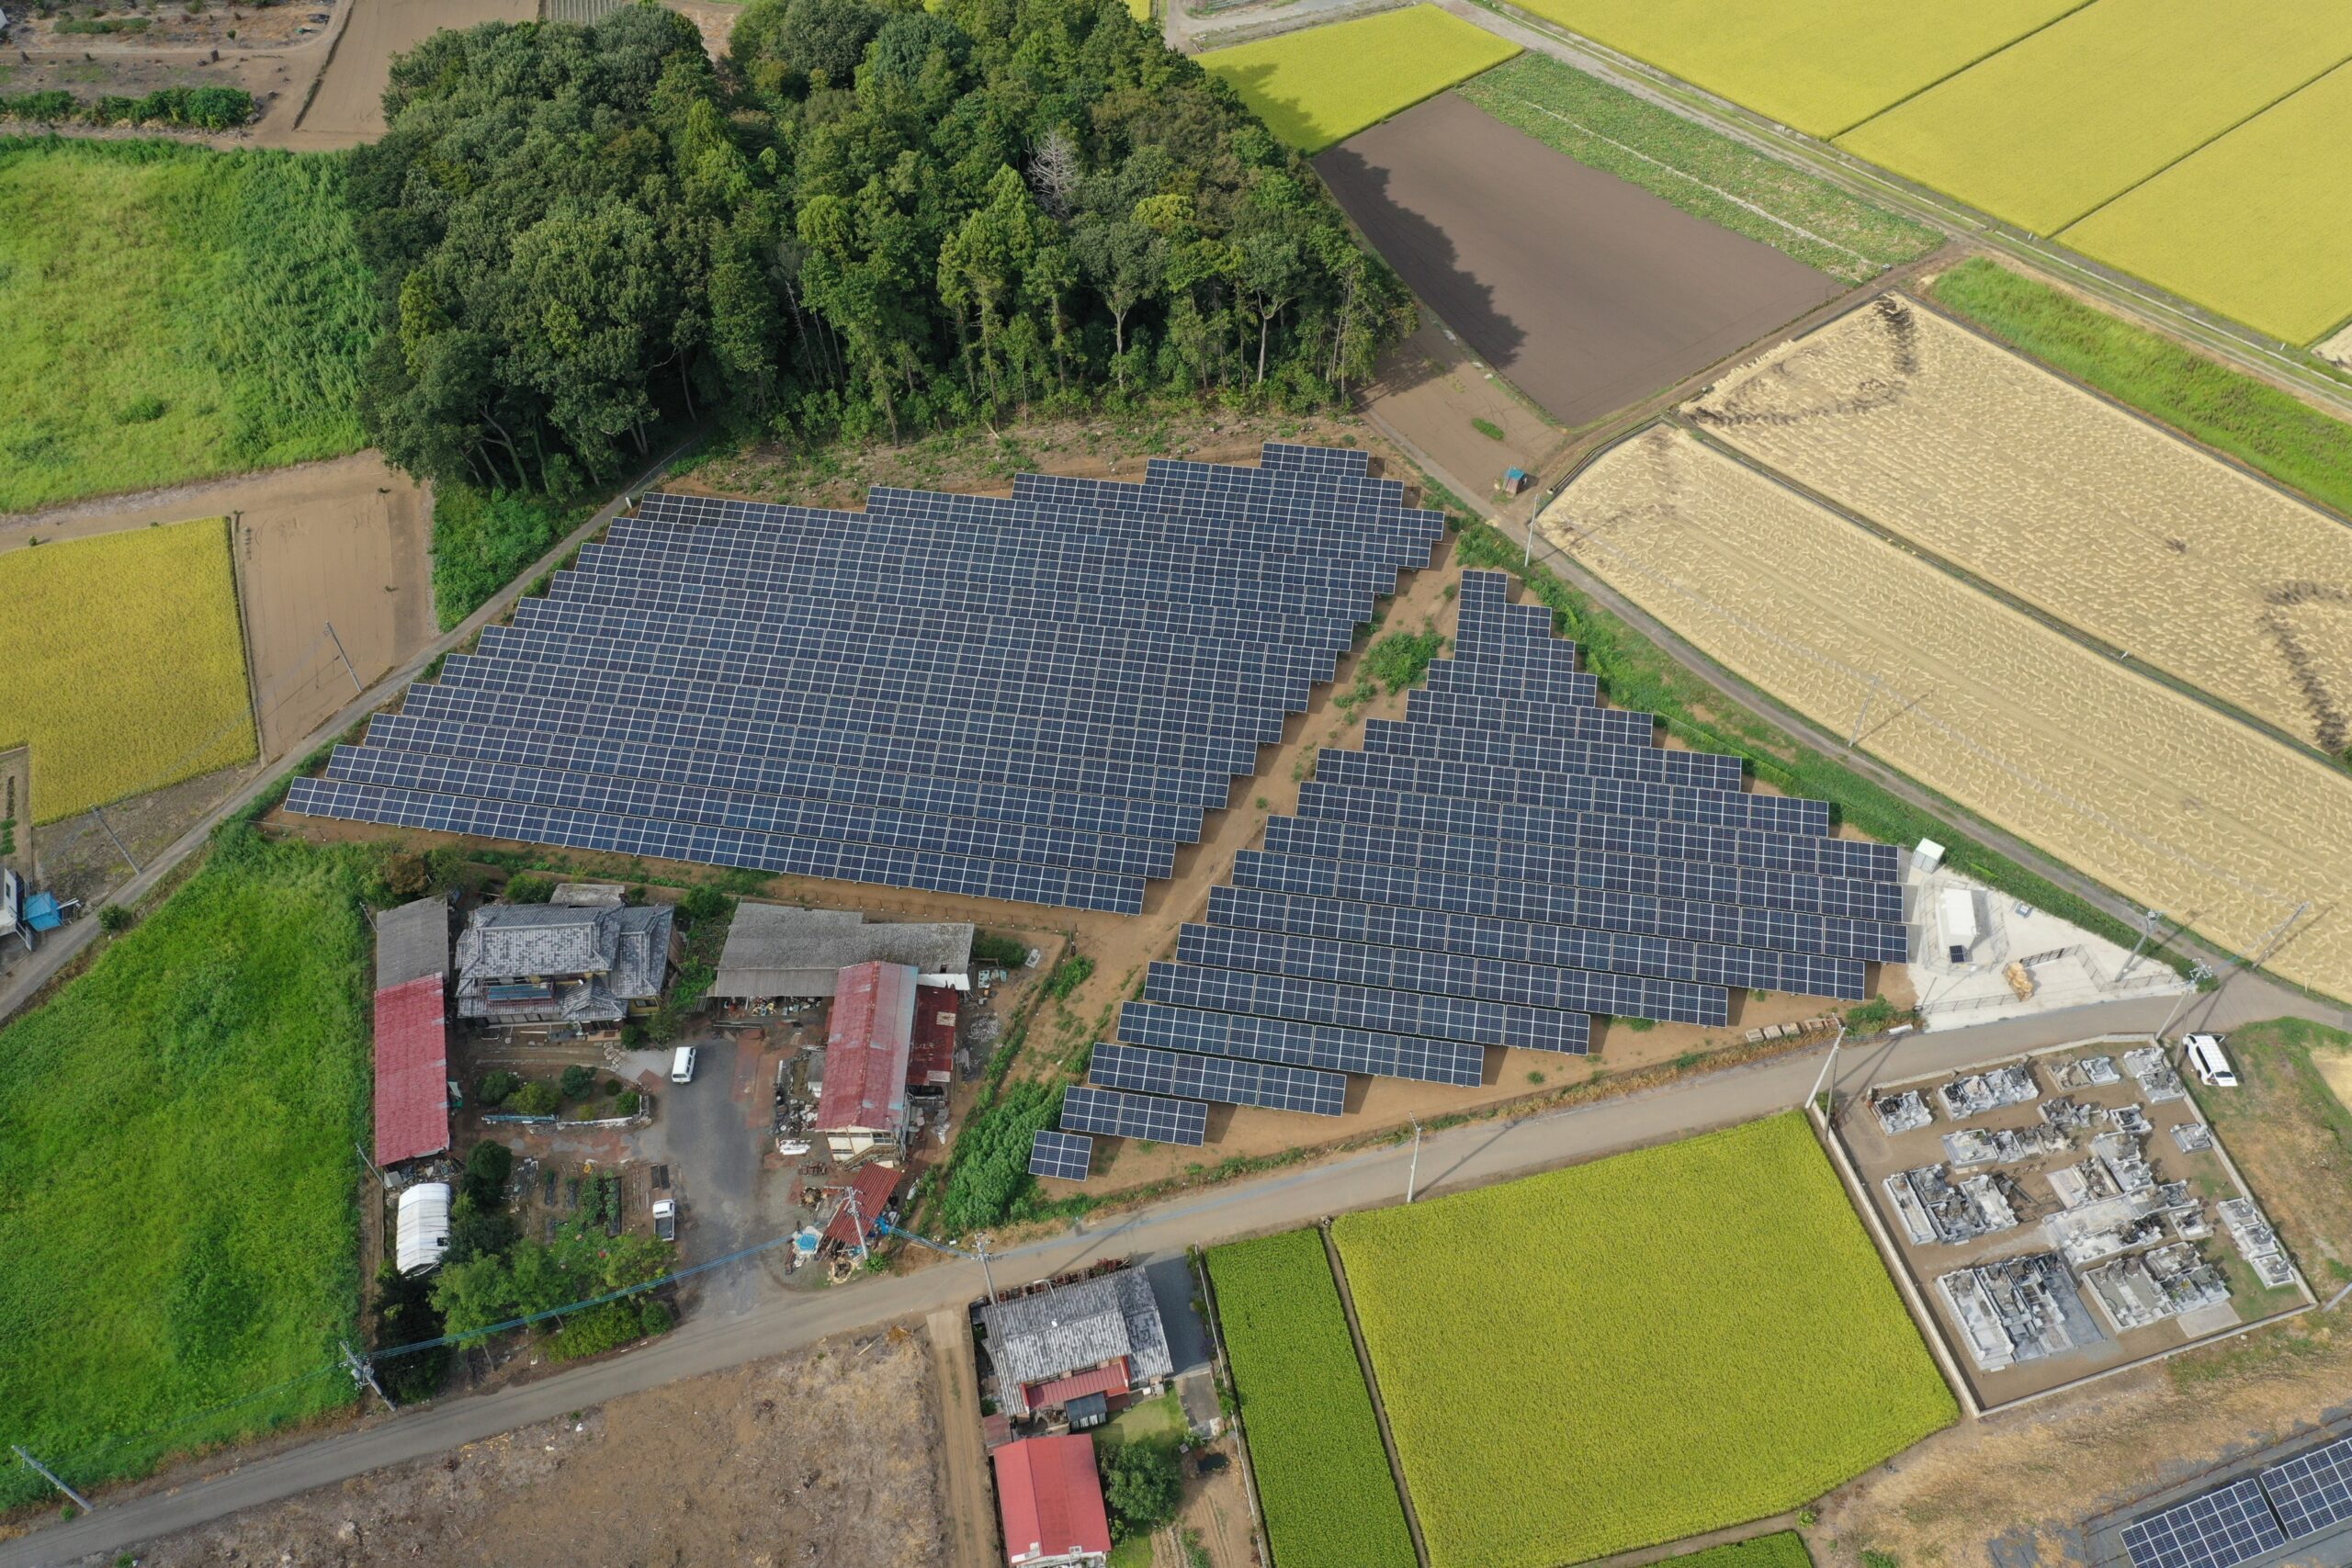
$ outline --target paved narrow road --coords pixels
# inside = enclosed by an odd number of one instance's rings
[[[108,1504],[80,1518],[0,1545],[0,1568],[55,1567],[89,1554],[111,1551],[385,1466],[401,1463],[632,1393],[781,1353],[826,1337],[953,1307],[982,1292],[979,1267],[957,1260],[902,1275],[863,1278],[820,1293],[771,1297],[741,1315],[701,1314],[658,1341],[610,1359],[521,1386],[435,1403],[243,1464],[190,1467],[189,1478],[168,1489]],[[1421,1194],[1461,1190],[1744,1121],[1800,1104],[1820,1073],[1826,1051],[1820,1049],[1677,1081],[1658,1089],[1514,1121],[1473,1123],[1428,1137],[1419,1158]],[[1108,1257],[1148,1258],[1402,1200],[1412,1152],[1408,1143],[1291,1172],[1187,1194],[1009,1250],[993,1264],[1001,1283],[1050,1276]],[[2154,998],[2048,1014],[1840,1051],[1837,1079],[1841,1093],[1851,1094],[1883,1077],[1928,1073],[2106,1032],[2146,1032],[2163,1021],[2173,998]],[[2256,976],[2239,976],[2188,1010],[2180,1025],[2217,1028],[2293,1010],[2293,994]]]

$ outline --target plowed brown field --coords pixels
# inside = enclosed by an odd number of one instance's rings
[[[2332,753],[2352,741],[2352,528],[1899,296],[1887,295],[1733,373],[1684,411],[1692,423],[1820,493],[2027,603]]]
[[[2352,778],[2103,657],[1675,429],[1658,426],[1603,455],[1542,516],[1546,536],[1713,659],[1842,736],[1860,724],[1863,749],[2120,891],[2170,913],[2235,952],[2254,951],[2301,901],[2312,906],[2270,961],[2277,973],[2342,997],[2352,994],[2352,928],[2333,907],[2352,878]]]

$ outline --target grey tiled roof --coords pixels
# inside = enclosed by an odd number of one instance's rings
[[[430,976],[447,976],[450,965],[449,912],[447,905],[440,898],[426,898],[388,909],[377,918],[376,989],[387,989]]]
[[[911,965],[925,976],[968,973],[974,927],[967,923],[865,922],[861,913],[744,902],[738,906],[709,995],[723,999],[833,996],[840,970],[872,961]]]
[[[460,1017],[491,1017],[485,990],[493,986],[543,979],[555,983],[556,998],[547,1006],[518,1010],[501,1008],[496,1016],[518,1021],[618,1021],[631,1002],[658,998],[665,974],[673,913],[668,906],[607,908],[546,905],[495,905],[475,909],[457,941],[458,999]]]
[[[1126,1269],[1056,1290],[993,1304],[982,1309],[989,1355],[1001,1385],[1030,1384],[1092,1368],[1123,1355],[1133,1359],[1132,1377],[1139,1383],[1172,1374],[1164,1330],[1148,1280],[1140,1269]]]

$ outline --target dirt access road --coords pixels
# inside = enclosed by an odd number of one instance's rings
[[[33,1568],[128,1547],[388,1466],[401,1464],[631,1393],[782,1353],[831,1336],[963,1305],[983,1290],[979,1267],[959,1260],[900,1275],[875,1277],[812,1295],[773,1299],[741,1316],[695,1318],[645,1348],[533,1382],[415,1408],[243,1463],[233,1451],[103,1499],[96,1512],[0,1544],[0,1568]],[[1745,1121],[1801,1103],[1822,1067],[1821,1051],[1678,1081],[1663,1089],[1518,1121],[1472,1123],[1429,1136],[1417,1168],[1422,1192],[1464,1189]],[[1115,1213],[994,1256],[998,1283],[1057,1275],[1104,1258],[1177,1256],[1185,1247],[1295,1226],[1323,1216],[1398,1201],[1413,1152],[1401,1144]],[[1888,1077],[1939,1071],[2103,1032],[2151,1030],[2171,1006],[2167,998],[2039,1016],[1841,1052],[1837,1084],[1848,1095]],[[2187,1010],[2181,1026],[2229,1028],[2251,1017],[2309,1011],[2308,1005],[2260,977],[2238,976]]]
[[[1843,284],[1774,250],[1693,218],[1638,187],[1577,164],[1448,92],[1316,157],[1316,168],[1353,220],[1420,299],[1472,347],[1566,426],[1600,419],[1750,344],[1842,292]]]

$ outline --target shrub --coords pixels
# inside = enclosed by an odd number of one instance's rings
[[[541,1080],[529,1080],[521,1084],[507,1100],[505,1108],[517,1114],[530,1116],[547,1116],[555,1114],[562,1101],[556,1087]]]
[[[502,1208],[504,1201],[504,1190],[513,1171],[513,1152],[507,1145],[489,1138],[478,1142],[469,1150],[465,1164],[464,1191],[477,1212],[488,1213]]]
[[[1181,1498],[1182,1478],[1176,1456],[1170,1449],[1157,1442],[1136,1441],[1108,1448],[1102,1457],[1103,1491],[1115,1539],[1124,1541],[1147,1536],[1175,1518]]]
[[[464,485],[445,483],[435,487],[432,558],[435,609],[443,630],[451,629],[497,593],[578,524],[583,514],[578,506],[537,496],[502,491],[485,492]]]
[[[670,1309],[660,1300],[651,1296],[643,1297],[639,1312],[639,1325],[646,1335],[653,1336],[667,1332],[673,1326],[673,1319]]]
[[[136,912],[129,906],[119,904],[106,904],[99,908],[97,919],[102,931],[108,934],[119,934],[128,931],[136,923]]]
[[[1372,645],[1363,665],[1363,672],[1393,694],[1422,682],[1430,662],[1442,651],[1445,638],[1431,629],[1420,633],[1391,632]]]
[[[519,873],[511,877],[506,886],[504,896],[507,901],[514,904],[545,904],[550,900],[557,884],[553,877],[531,873]]]
[[[972,949],[972,960],[977,964],[989,967],[1018,968],[1025,964],[1030,946],[1021,939],[1000,933],[982,931],[975,934]]]
[[[1056,966],[1045,982],[1045,989],[1047,995],[1057,999],[1067,998],[1091,976],[1095,967],[1094,960],[1087,957],[1074,955],[1065,959]]]
[[[633,1341],[643,1334],[639,1312],[634,1301],[621,1300],[576,1313],[560,1320],[561,1329],[548,1337],[544,1347],[550,1360],[563,1362],[604,1353]]]
[[[688,890],[678,899],[677,911],[689,922],[697,924],[708,920],[731,917],[735,900],[715,886],[697,886]]]
[[[1474,429],[1483,435],[1498,442],[1507,439],[1507,434],[1503,428],[1495,423],[1483,418],[1474,418],[1471,422]]]
[[[384,855],[380,873],[390,893],[403,898],[413,898],[425,892],[431,885],[431,874],[424,857],[413,852],[396,851]]]
[[[1009,1086],[995,1102],[971,1119],[958,1139],[941,1208],[941,1224],[952,1235],[996,1224],[1012,1216],[1035,1185],[1026,1168],[1035,1133],[1051,1123],[1060,1106],[1060,1088],[1032,1080]]]
[[[639,1113],[642,1103],[642,1096],[635,1089],[619,1093],[614,1103],[615,1113],[621,1116],[633,1116]]]
[[[498,1068],[483,1075],[477,1085],[477,1098],[483,1106],[497,1106],[503,1104],[515,1092],[522,1080],[513,1072]]]
[[[579,1064],[571,1064],[563,1068],[559,1080],[560,1091],[564,1099],[574,1100],[585,1099],[594,1088],[595,1074],[592,1067]]]

